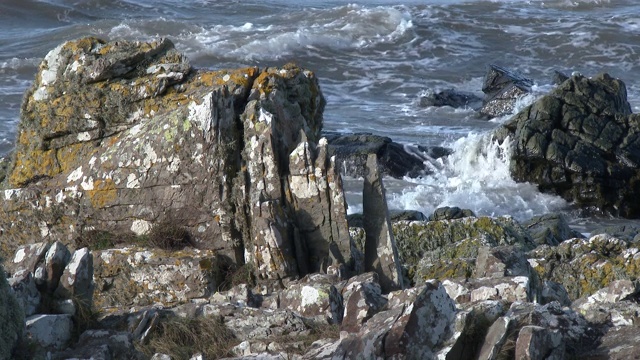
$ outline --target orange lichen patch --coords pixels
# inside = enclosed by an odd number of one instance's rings
[[[18,152],[16,156],[15,167],[9,177],[9,184],[17,187],[22,186],[35,178],[46,176],[50,177],[60,172],[60,169],[56,159],[55,151],[50,150],[46,151],[34,150],[29,151],[25,149],[26,152]]]
[[[88,52],[92,49],[97,45],[102,45],[106,42],[102,40],[95,37],[86,37],[73,41],[67,42],[64,47],[65,50],[69,50],[72,52],[78,52],[78,50],[83,50],[83,52]]]
[[[99,150],[91,143],[77,143],[75,144],[71,144],[59,149],[57,154],[58,162],[62,172],[70,172],[77,168],[80,164],[80,162],[83,162],[90,158],[94,154]]]
[[[117,198],[117,190],[114,181],[111,179],[99,179],[94,181],[92,190],[88,190],[87,194],[92,204],[95,209],[104,208],[108,204],[116,200]]]
[[[195,80],[196,84],[207,86],[214,86],[229,85],[227,86],[237,85],[245,87],[249,87],[258,70],[255,66],[248,68],[233,70],[210,71],[198,74]]]

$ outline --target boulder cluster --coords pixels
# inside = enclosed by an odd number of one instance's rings
[[[588,238],[570,228],[562,214],[548,214],[521,223],[509,217],[484,217],[456,207],[438,209],[430,216],[409,211],[391,216],[386,203],[382,175],[401,176],[426,171],[418,156],[387,138],[359,135],[321,137],[324,100],[315,74],[291,64],[279,68],[223,70],[194,69],[166,38],[147,43],[84,38],[59,45],[46,56],[23,104],[15,152],[3,164],[0,222],[0,248],[5,256],[0,286],[0,358],[95,359],[473,359],[629,358],[638,352],[640,229],[630,227],[593,232]],[[563,82],[556,90],[524,110],[493,134],[501,141],[514,141],[512,168],[537,179],[543,189],[556,192],[585,206],[634,217],[635,181],[635,117],[629,111],[622,82],[604,75],[589,79],[576,75]],[[487,78],[492,99],[484,105],[502,109],[513,92],[523,91],[524,80],[505,73]],[[347,218],[340,170],[363,176],[363,215]],[[426,157],[447,156],[447,149],[432,149]],[[401,169],[392,159],[403,158]]]

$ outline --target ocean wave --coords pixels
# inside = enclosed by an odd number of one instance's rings
[[[396,42],[410,32],[413,26],[409,12],[402,7],[367,7],[359,5],[348,5],[326,9],[317,9],[313,8],[281,14],[267,16],[250,23],[231,25],[218,25],[204,29],[193,36],[200,44],[203,52],[222,57],[249,60],[277,60],[300,52],[313,51],[318,48],[333,50],[355,50],[374,47],[381,44]]]

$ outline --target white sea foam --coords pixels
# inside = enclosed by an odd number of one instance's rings
[[[472,134],[457,141],[453,144],[454,153],[444,160],[438,160],[432,168],[435,173],[420,179],[405,179],[401,181],[392,179],[385,179],[390,209],[412,209],[419,210],[428,215],[440,206],[456,206],[473,210],[478,215],[488,215],[493,216],[510,215],[522,221],[535,215],[565,209],[569,206],[564,200],[556,196],[540,193],[534,185],[527,183],[517,183],[510,177],[508,154],[510,143],[506,142],[500,145],[493,141],[488,134],[482,135]],[[355,191],[351,191],[349,213],[361,210]]]
[[[248,60],[269,59],[279,59],[301,50],[311,50],[320,47],[337,50],[366,48],[382,43],[392,42],[407,33],[413,27],[409,13],[402,8],[390,7],[378,7],[370,8],[354,4],[327,9],[307,9],[303,11],[280,15],[281,19],[275,19],[275,15],[257,20],[269,24],[248,23],[240,26],[234,25],[217,25],[203,30],[193,36],[207,52],[223,56]]]

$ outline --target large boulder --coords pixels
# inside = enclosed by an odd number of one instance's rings
[[[495,132],[496,138],[501,142],[507,139],[513,141],[510,157],[510,171],[516,181],[536,183],[541,191],[555,193],[585,209],[630,218],[640,217],[640,203],[630,200],[638,197],[640,193],[640,116],[631,113],[624,82],[604,74],[591,78],[575,75],[557,87],[551,92],[520,112]]]
[[[278,68],[249,68],[217,71],[192,69],[187,59],[166,38],[151,42],[105,41],[91,37],[64,43],[47,54],[23,103],[15,151],[4,182],[4,195],[0,214],[1,250],[10,254],[20,245],[45,239],[69,244],[100,232],[118,239],[144,238],[162,223],[176,224],[187,232],[190,245],[204,249],[213,249],[237,263],[252,262],[259,280],[276,282],[282,279],[325,270],[329,266],[349,268],[350,248],[341,181],[334,160],[327,155],[327,142],[320,139],[325,101],[314,73],[291,64]]]
[[[393,235],[397,246],[400,261],[408,276],[418,283],[431,278],[444,279],[454,277],[470,277],[475,267],[475,261],[479,249],[484,246],[513,245],[522,250],[530,250],[536,246],[529,234],[518,222],[509,217],[492,218],[488,217],[468,217],[452,220],[424,221],[399,221],[392,224]],[[357,228],[350,228],[355,243],[364,248],[364,242],[365,232]]]

